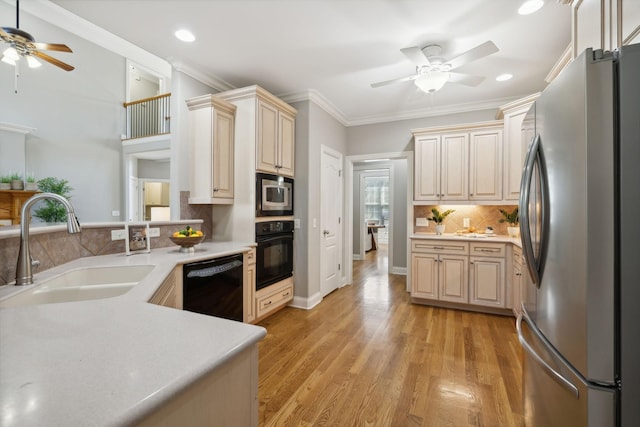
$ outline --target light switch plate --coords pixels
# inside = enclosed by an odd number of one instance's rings
[[[119,240],[125,240],[126,238],[126,232],[123,228],[122,230],[112,230],[111,233],[111,237],[112,241]]]
[[[428,227],[429,226],[429,222],[427,218],[416,218],[416,226],[424,227]]]
[[[470,218],[463,218],[463,227],[468,228],[470,227]]]
[[[301,224],[300,219],[294,219],[294,227],[295,229],[299,229],[301,228]]]

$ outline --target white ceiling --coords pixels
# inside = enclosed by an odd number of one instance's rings
[[[544,79],[570,43],[571,23],[571,7],[554,0],[546,0],[544,7],[533,15],[521,16],[516,13],[522,0],[207,0],[91,0],[51,0],[56,4],[110,32],[185,70],[192,70],[235,88],[256,84],[290,101],[312,96],[320,100],[343,124],[352,125],[493,107],[544,89]],[[450,83],[434,94],[420,93],[411,81],[373,89],[371,83],[410,75],[415,72],[415,65],[400,52],[401,48],[437,43],[443,46],[442,56],[448,59],[491,39],[499,48],[499,52],[460,67],[455,71],[487,77],[478,87],[471,87]],[[189,28],[198,37],[194,43],[186,44],[177,40],[172,33],[179,28]],[[506,72],[513,74],[513,80],[500,83],[495,81],[495,76]]]

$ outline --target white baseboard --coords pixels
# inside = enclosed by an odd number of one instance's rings
[[[296,308],[304,309],[309,310],[313,308],[321,302],[322,298],[320,293],[317,293],[308,298],[302,297],[294,296],[293,300],[288,306]]]
[[[358,260],[358,261],[362,260],[362,256],[361,258],[360,254],[353,254],[352,259],[354,260]]]
[[[391,267],[390,272],[392,274],[403,275],[407,275],[407,268],[405,267]]]

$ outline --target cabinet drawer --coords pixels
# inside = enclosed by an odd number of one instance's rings
[[[514,267],[516,266],[520,267],[522,265],[523,261],[521,248],[517,247],[518,246],[513,246],[513,260]]]
[[[255,264],[256,262],[256,250],[254,249],[249,250],[251,251],[246,252],[246,263],[249,265]]]
[[[476,256],[505,257],[506,248],[505,244],[501,243],[478,243],[474,242],[470,244],[470,254]]]
[[[469,246],[468,242],[444,240],[412,240],[412,252],[427,253],[459,254],[465,255],[469,253]]]
[[[287,280],[281,285],[275,285],[278,287],[273,290],[269,289],[267,294],[261,295],[257,295],[256,299],[257,307],[256,317],[260,317],[281,306],[293,299],[293,280]]]

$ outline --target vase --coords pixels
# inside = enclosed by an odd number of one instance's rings
[[[10,190],[11,188],[11,183],[6,183],[2,182],[4,183],[0,183],[0,190]]]
[[[508,233],[510,237],[515,238],[516,238],[520,237],[520,228],[518,227],[508,227]]]
[[[24,188],[24,182],[21,180],[12,180],[11,183],[11,189],[14,190],[23,190]]]
[[[435,228],[436,232],[437,235],[441,235],[443,234],[445,229],[445,225],[443,224],[436,224]]]
[[[26,182],[25,185],[25,190],[31,191],[35,191],[38,190],[38,183],[36,182]]]

